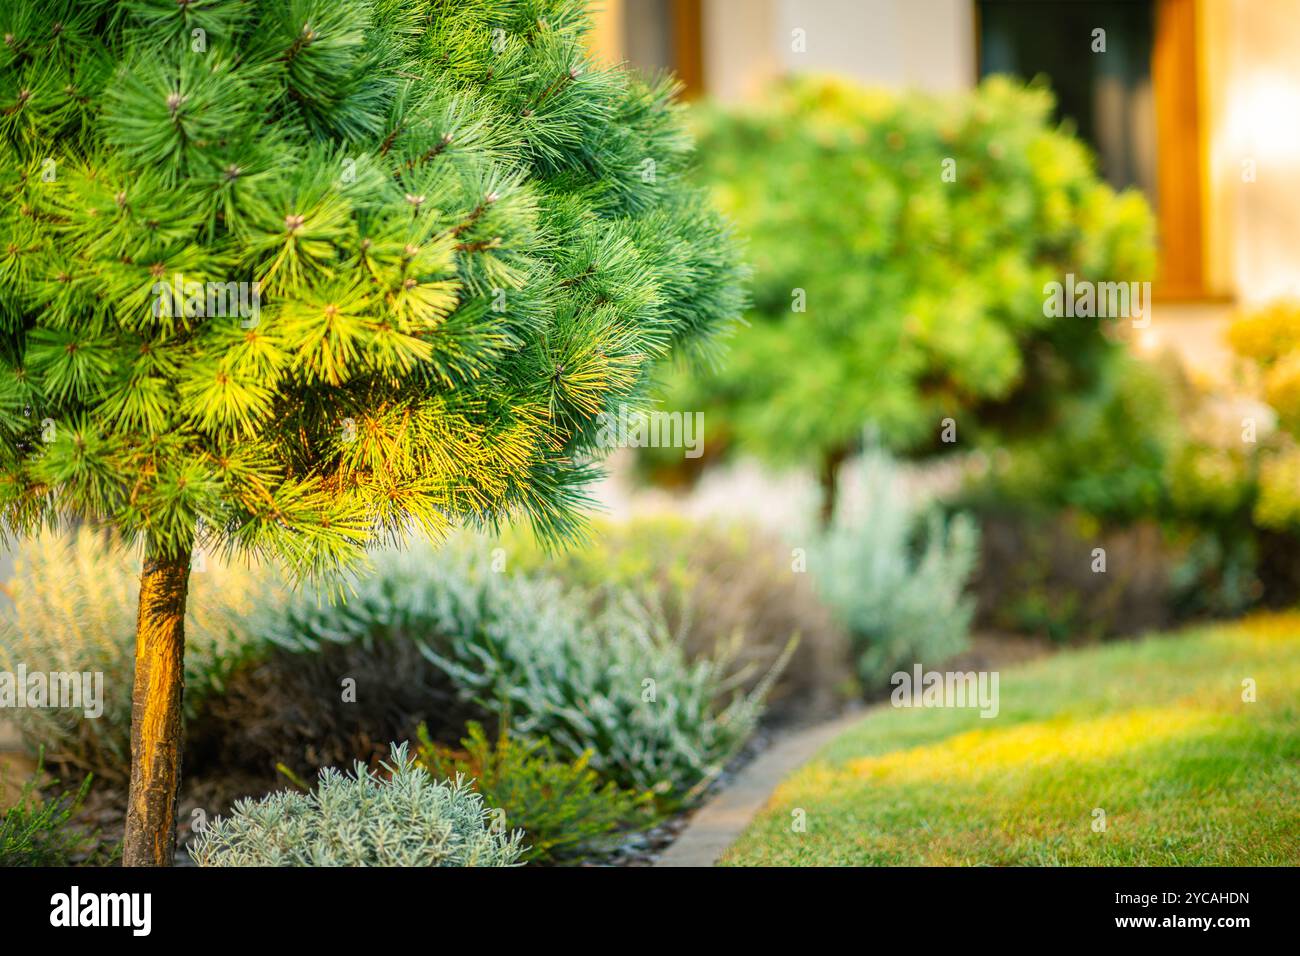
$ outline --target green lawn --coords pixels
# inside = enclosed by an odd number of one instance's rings
[[[1300,614],[1262,617],[1057,655],[1001,673],[1000,715],[986,720],[975,710],[878,708],[778,787],[766,808],[722,858],[722,865],[1300,865]],[[1242,701],[1244,678],[1255,679],[1257,702]],[[1092,828],[1096,808],[1105,810],[1105,832]],[[800,809],[807,813],[804,833],[792,826]]]

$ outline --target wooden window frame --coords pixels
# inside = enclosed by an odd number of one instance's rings
[[[1168,301],[1206,300],[1205,208],[1207,156],[1204,132],[1202,73],[1199,57],[1199,0],[1155,0],[1155,40],[1152,57],[1152,82],[1155,101],[1158,249],[1158,271],[1154,288],[1157,299]]]

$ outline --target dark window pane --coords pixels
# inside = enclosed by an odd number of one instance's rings
[[[1155,201],[1155,127],[1151,80],[1151,55],[1154,38],[1154,14],[1151,2],[1065,2],[1054,0],[981,0],[979,7],[980,41],[980,74],[1007,73],[1027,79],[1044,75],[1057,96],[1059,118],[1073,123],[1080,137],[1096,149],[1103,175],[1116,187],[1136,185]],[[1093,52],[1094,30],[1105,30],[1105,52]]]

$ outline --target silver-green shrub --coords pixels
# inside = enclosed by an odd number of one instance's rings
[[[240,800],[229,817],[219,817],[200,830],[188,849],[198,866],[332,866],[514,866],[522,850],[522,833],[493,830],[490,812],[465,778],[437,782],[409,756],[405,743],[394,746],[391,764],[382,764],[388,775],[371,774],[360,762],[349,775],[330,768],[321,771],[316,789],[308,794],[285,790],[256,800]]]
[[[451,676],[463,695],[491,714],[508,714],[511,732],[529,739],[549,739],[559,755],[573,760],[590,750],[590,766],[604,778],[634,790],[656,792],[667,805],[691,800],[751,735],[769,686],[784,659],[748,694],[735,689],[734,646],[691,660],[659,616],[625,595],[604,603],[606,610],[593,617],[589,595],[551,580],[493,571],[491,556],[475,543],[460,542],[435,551],[426,547],[377,555],[374,569],[358,580],[344,605],[334,605],[308,593],[258,626],[270,639],[307,650],[327,641],[372,641],[376,634],[418,641],[427,658]]]
[[[61,534],[50,532],[23,541],[16,552],[14,578],[2,584],[12,603],[0,602],[0,671],[15,672],[22,663],[28,672],[103,672],[103,714],[88,720],[79,709],[17,708],[6,712],[33,753],[43,745],[50,761],[74,766],[110,780],[124,778],[128,767],[137,596],[141,563],[140,550],[112,546],[105,533],[82,528]],[[253,641],[238,624],[271,585],[257,574],[210,559],[191,575],[185,626],[186,710],[191,713],[205,695],[220,688],[224,677],[249,649]]]
[[[861,496],[843,496],[811,570],[825,599],[850,634],[863,687],[868,693],[888,686],[890,674],[917,664],[936,665],[966,648],[974,602],[963,592],[978,558],[978,532],[972,520],[960,514],[946,523],[938,513],[923,514],[901,483],[897,464],[887,452],[873,446],[861,458],[864,485]]]

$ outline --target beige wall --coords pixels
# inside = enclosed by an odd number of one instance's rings
[[[1205,0],[1202,4],[1208,151],[1208,260],[1222,278],[1222,283],[1244,303],[1251,304],[1283,296],[1300,296],[1300,135],[1300,0]],[[1255,162],[1256,182],[1243,182],[1243,161]]]
[[[963,89],[973,84],[976,73],[973,4],[970,0],[705,0],[703,19],[706,81],[710,94],[729,101],[751,97],[771,78],[786,72],[831,72],[853,77],[865,83],[893,87],[910,86],[933,90]],[[802,30],[805,48],[801,53],[794,48],[796,30]]]
[[[974,82],[976,69],[972,3],[968,0],[777,0],[777,34],[784,65],[790,71],[830,71],[857,78],[865,83],[896,87],[912,87],[940,91],[966,88]],[[807,31],[807,53],[791,51],[791,30],[799,27]]]
[[[1198,0],[1203,140],[1205,217],[1204,244],[1208,290],[1249,304],[1285,295],[1300,296],[1300,66],[1300,0]],[[834,72],[888,87],[918,87],[938,91],[968,88],[976,79],[974,0],[702,0],[701,25],[705,92],[726,102],[754,98],[768,81],[787,72]],[[595,5],[603,8],[594,43],[609,60],[621,59],[618,36],[624,5],[639,0],[603,0]],[[1254,161],[1256,182],[1243,182],[1242,163]],[[795,30],[802,30],[806,49],[801,53],[793,47]]]
[[[728,102],[750,99],[758,95],[765,84],[782,71],[775,44],[776,33],[775,0],[705,0],[702,9],[702,39],[706,93],[711,97]]]

